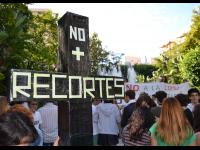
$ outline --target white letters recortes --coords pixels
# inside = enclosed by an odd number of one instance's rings
[[[17,71],[18,72],[12,71],[12,84],[11,92],[13,97],[10,99],[16,99],[18,95],[17,96],[17,92],[26,97],[36,99],[38,98],[43,99],[49,99],[47,98],[56,99],[68,99],[66,98],[72,99],[93,98],[104,98],[108,99],[119,98],[124,98],[124,82],[123,78],[116,78],[108,77],[110,78],[100,77],[90,77],[72,76],[68,76],[65,74],[43,73],[39,72],[23,72],[20,70],[21,72]],[[61,95],[56,95],[56,84],[55,84],[58,79],[61,80],[68,80],[68,87],[69,89],[65,91],[69,91],[68,93],[64,93]],[[50,78],[49,84],[44,84],[38,83],[38,78],[49,78],[48,81]],[[47,92],[42,95],[38,95],[38,88],[45,88]],[[27,85],[19,85],[20,82],[18,82],[19,78],[18,78],[20,75],[20,79],[27,79],[25,83]],[[76,92],[72,89],[72,84],[77,84]],[[109,94],[111,89],[113,91],[113,95]],[[72,81],[74,80],[78,80],[78,84]],[[118,92],[116,93],[115,87],[116,88],[118,88]],[[103,93],[103,89],[105,89],[106,93]],[[75,95],[72,94],[75,92],[75,93],[79,93]],[[50,90],[50,83],[52,86]],[[33,82],[31,79],[33,76]],[[98,91],[95,90],[98,89]],[[99,87],[94,87],[97,86]],[[61,88],[63,87],[58,87]]]

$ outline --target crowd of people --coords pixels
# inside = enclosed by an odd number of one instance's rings
[[[93,117],[94,141],[94,145],[109,146],[116,146],[121,138],[124,146],[200,146],[200,95],[199,90],[195,88],[188,89],[188,95],[182,94],[178,94],[173,97],[168,97],[166,91],[158,91],[154,94],[150,96],[146,93],[140,93],[139,97],[135,100],[135,93],[132,89],[125,92],[125,99],[126,105],[123,107],[119,107],[115,100],[111,101],[105,100],[101,101],[98,99],[93,101],[92,107]]]
[[[7,98],[4,96],[0,96],[0,134],[1,136],[0,141],[0,145],[3,146],[57,146],[58,144],[59,139],[58,134],[58,107],[54,104],[55,103],[50,101],[46,101],[43,106],[38,109],[38,102],[33,100],[29,100],[27,103],[23,103],[15,101],[9,103]]]
[[[124,106],[118,104],[116,100],[109,100],[93,99],[92,104],[93,141],[93,146],[115,146],[119,143],[119,139],[121,139],[124,146],[200,146],[200,94],[199,90],[195,88],[188,89],[188,94],[178,94],[173,97],[168,97],[166,92],[162,91],[157,91],[154,95],[149,95],[145,92],[141,93],[137,99],[135,97],[135,91],[131,90],[126,91],[124,100],[125,104]],[[58,132],[58,106],[53,101],[47,101],[38,110],[38,102],[34,100],[30,100],[26,103],[12,102],[10,104],[6,96],[0,96],[0,145],[11,146],[15,145],[28,146],[58,146],[59,141]]]

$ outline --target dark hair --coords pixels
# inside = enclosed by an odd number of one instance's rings
[[[104,99],[103,102],[106,103],[113,103],[113,100],[109,99]]]
[[[102,99],[94,99],[93,97],[92,102],[99,101],[100,101],[101,103]]]
[[[37,139],[38,134],[33,124],[28,117],[24,114],[20,112],[8,112],[0,116],[0,145],[3,146],[8,146],[15,145],[24,144],[26,143],[21,143],[23,138],[26,137],[28,137],[27,141],[25,142],[30,143],[31,143]]]
[[[156,97],[156,94],[153,94],[152,97]]]
[[[151,126],[152,126],[154,122],[154,118],[153,115],[152,115],[150,110],[144,107],[139,107],[134,111],[133,112],[129,120],[128,127],[129,132],[130,134],[130,138],[133,139],[140,138],[142,136],[143,132],[148,131]]]
[[[30,106],[32,102],[37,102],[34,100],[28,100],[27,102],[28,106]]]
[[[188,95],[189,97],[193,94],[191,93],[198,93],[199,95],[199,90],[196,88],[192,88],[188,90]]]
[[[186,95],[184,94],[178,94],[174,97],[180,102],[181,106],[187,106],[188,102],[188,99]]]
[[[9,107],[9,106],[8,102],[7,97],[3,96],[0,96],[0,115],[8,111]]]
[[[165,97],[166,98],[167,97],[167,93],[164,91],[157,91],[155,94],[155,95],[161,105],[162,103]]]
[[[129,97],[131,99],[135,99],[135,91],[133,90],[129,90],[125,92],[125,95]]]
[[[137,100],[136,105],[136,107],[141,107],[142,106],[142,102],[144,101],[148,104],[150,108],[153,107],[157,106],[156,105],[155,103],[148,94],[142,94],[142,96],[141,94]]]
[[[12,106],[13,106],[17,104],[23,104],[23,101],[12,101],[9,103],[11,107]]]
[[[199,132],[200,130],[200,104],[196,104],[198,105],[195,105],[193,113],[194,117],[193,128],[195,132]]]

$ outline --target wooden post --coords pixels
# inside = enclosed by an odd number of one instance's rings
[[[57,67],[58,65],[58,72],[62,72],[66,73],[70,76],[89,76],[90,74],[89,46],[89,29],[88,25],[89,19],[86,17],[72,13],[68,12],[58,21],[59,38],[58,59]],[[68,100],[58,101],[58,118],[59,136],[61,137],[62,145],[92,145],[93,141],[92,136],[93,127],[92,126],[92,106],[90,99],[69,99]],[[79,80],[74,80],[71,89],[73,95],[80,95],[79,90],[78,84]]]

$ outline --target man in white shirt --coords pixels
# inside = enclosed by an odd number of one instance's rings
[[[36,140],[34,144],[34,146],[43,146],[43,139],[42,132],[40,128],[41,122],[42,124],[42,119],[40,114],[37,110],[38,106],[38,103],[36,101],[30,100],[29,100],[27,105],[33,114],[34,121],[34,125],[37,131],[39,136]]]
[[[188,90],[188,94],[189,100],[192,102],[188,104],[187,107],[188,108],[189,108],[192,113],[194,109],[194,106],[199,103],[199,94],[200,96],[199,90],[195,88],[192,88]]]
[[[92,111],[93,125],[93,144],[94,146],[97,145],[98,137],[98,123],[99,122],[95,121],[94,117],[95,118],[97,114],[96,108],[99,103],[101,103],[101,100],[99,99],[93,99],[92,104]]]
[[[52,102],[47,102],[44,106],[37,110],[40,112],[42,119],[41,130],[43,134],[43,146],[52,146],[54,142],[58,136],[58,107]]]

